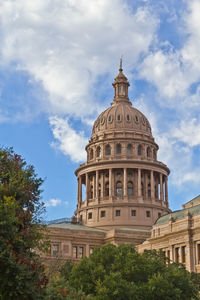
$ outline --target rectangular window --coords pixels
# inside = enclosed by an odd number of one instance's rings
[[[88,214],[88,219],[92,219],[92,212],[91,212],[89,213]]]
[[[78,258],[82,258],[83,256],[84,251],[84,247],[78,247]]]
[[[122,188],[120,187],[116,189],[117,198],[118,197],[122,197]]]
[[[182,246],[181,249],[182,259],[182,263],[185,264],[186,262],[186,246]]]
[[[151,217],[151,215],[150,211],[146,211],[146,216],[147,218]]]
[[[77,258],[77,246],[73,246],[73,253],[72,254],[73,258]]]
[[[200,244],[197,244],[197,250],[198,260],[198,264],[200,264]]]
[[[120,216],[120,210],[116,210],[116,216]]]
[[[180,262],[180,248],[178,247],[179,248],[175,248],[175,262],[178,263]]]
[[[93,247],[90,247],[89,252],[89,254],[92,254],[94,249]]]
[[[106,213],[105,211],[101,211],[101,218],[105,217]]]
[[[59,244],[52,244],[52,254],[54,257],[58,256],[59,252]]]
[[[136,216],[136,210],[131,210],[131,216]]]

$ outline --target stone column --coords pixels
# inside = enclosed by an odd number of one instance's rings
[[[160,200],[163,201],[164,199],[164,198],[163,195],[164,197],[163,192],[163,174],[160,173]]]
[[[81,194],[81,176],[80,176],[78,177],[77,178],[78,189],[77,196],[78,208],[80,208],[82,200],[81,197],[82,197]]]
[[[155,194],[154,179],[154,173],[152,169],[151,171],[151,199],[154,199],[155,198]]]
[[[165,202],[168,207],[168,178],[169,177],[165,176]]]
[[[95,196],[95,178],[94,174],[92,179],[93,185],[93,197],[92,197],[94,200]]]
[[[144,188],[145,186],[144,197],[147,198],[148,198],[148,175],[146,170],[144,173]]]
[[[113,196],[112,195],[112,169],[109,169],[109,197]]]
[[[101,182],[101,196],[103,199],[104,193],[104,174],[102,171]]]
[[[96,193],[96,198],[97,198],[100,196],[98,195],[99,191],[99,172],[97,169],[96,174],[96,191],[95,195]]]
[[[80,206],[80,202],[79,191],[80,190],[79,185],[80,178],[78,176],[77,178],[77,208],[81,207]]]
[[[78,194],[79,200],[79,204],[81,207],[82,199],[82,176],[79,176],[79,181],[78,182],[79,186],[78,190],[79,190]]]
[[[112,169],[111,184],[111,195],[114,196],[116,195],[115,194],[115,182],[114,177],[115,179],[115,169]],[[113,196],[113,200],[114,200],[114,197]]]
[[[86,205],[88,205],[88,197],[89,199],[88,195],[89,187],[89,182],[88,173],[86,173]]]
[[[138,185],[137,183],[138,187],[138,197],[141,197],[141,169],[138,169]]]
[[[124,181],[123,183],[124,189],[124,195],[126,198],[127,194],[127,168],[124,168],[124,179],[123,177]]]

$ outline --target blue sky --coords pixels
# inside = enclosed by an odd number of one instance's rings
[[[123,53],[123,67],[130,83],[129,96],[134,106],[143,112],[150,121],[155,139],[160,146],[158,159],[167,164],[171,171],[169,179],[169,197],[171,210],[180,209],[182,204],[200,194],[200,51],[200,2],[196,0],[171,0],[165,1],[153,0],[134,1],[122,0],[50,0],[8,0],[0,2],[0,142],[2,146],[13,147],[16,152],[24,157],[29,164],[33,164],[39,176],[45,178],[43,198],[47,208],[46,220],[72,216],[76,205],[76,178],[73,171],[86,159],[84,148],[90,137],[92,125],[98,114],[109,106],[113,96],[112,82],[118,71],[119,58]]]

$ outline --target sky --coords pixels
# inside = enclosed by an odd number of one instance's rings
[[[0,0],[0,145],[4,147],[13,147],[14,151],[24,157],[28,164],[34,165],[37,174],[44,179],[42,199],[46,206],[45,220],[50,220],[72,216],[76,206],[77,184],[74,172],[77,167],[86,160],[85,147],[90,137],[93,123],[99,114],[109,106],[113,98],[112,82],[118,73],[119,59],[123,54],[123,69],[130,82],[129,97],[135,107],[145,114],[151,124],[154,138],[159,146],[158,159],[166,164],[171,170],[169,178],[169,203],[172,210],[181,209],[182,204],[200,194],[200,37],[200,0],[194,0],[67,0]]]

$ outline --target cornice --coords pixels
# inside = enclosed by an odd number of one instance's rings
[[[121,168],[136,168],[134,169],[148,167],[147,169],[155,171],[159,171],[162,170],[164,171],[164,175],[168,175],[170,174],[170,170],[169,169],[166,165],[161,162],[157,161],[150,161],[142,159],[141,160],[135,159],[119,159],[113,158],[113,160],[104,160],[100,158],[94,162],[87,162],[83,164],[80,165],[75,171],[75,175],[77,176],[80,172],[84,170],[86,173],[89,172],[97,170],[101,170],[112,167],[113,168],[119,168],[118,164],[119,165],[122,165]]]

